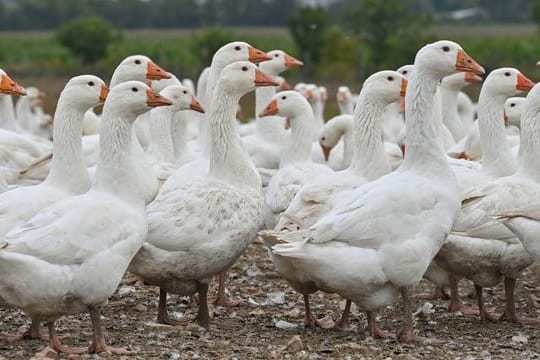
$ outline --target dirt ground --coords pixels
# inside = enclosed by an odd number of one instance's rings
[[[275,270],[263,246],[254,242],[229,273],[228,288],[233,299],[244,298],[247,304],[236,308],[211,307],[215,322],[227,321],[236,323],[237,328],[225,329],[212,324],[208,332],[194,324],[179,328],[155,324],[158,295],[158,289],[140,284],[130,285],[122,284],[103,312],[103,321],[109,345],[130,347],[137,355],[127,357],[111,355],[84,355],[73,357],[83,359],[327,359],[483,359],[540,359],[540,327],[526,326],[504,323],[483,323],[476,317],[447,313],[445,300],[415,300],[415,308],[419,309],[415,317],[415,328],[421,336],[439,340],[442,344],[429,343],[418,345],[402,344],[394,340],[376,340],[367,336],[364,330],[367,324],[365,315],[353,307],[352,328],[348,331],[328,329],[305,329],[303,325],[303,298],[291,289]],[[65,317],[56,324],[63,343],[73,346],[86,346],[91,338],[89,315]],[[532,289],[540,285],[540,271],[528,270],[519,283],[516,295],[518,310],[524,316],[540,318],[540,308],[535,308],[530,297]],[[31,359],[48,345],[42,341],[0,341],[0,359]],[[337,321],[342,305],[337,295],[318,293],[311,296],[313,309],[318,318],[330,317]],[[26,329],[28,321],[20,312],[13,310],[0,310],[0,332],[19,333]],[[385,331],[396,332],[400,329],[400,303],[378,312],[379,323]],[[194,317],[197,308],[189,305],[187,299],[169,295],[169,313],[179,318],[183,316]],[[504,294],[500,287],[485,290],[486,306],[503,310]],[[466,297],[474,288],[463,280],[461,290],[467,303],[474,305],[477,300]],[[428,283],[423,281],[417,289],[417,293],[433,289]],[[60,354],[59,359],[68,358]]]

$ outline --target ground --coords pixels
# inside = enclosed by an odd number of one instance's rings
[[[393,340],[375,340],[365,334],[366,318],[354,307],[350,332],[330,329],[305,329],[303,325],[303,304],[301,296],[293,291],[275,270],[263,246],[254,242],[230,272],[228,286],[232,298],[246,299],[246,305],[235,308],[213,307],[214,322],[227,321],[236,323],[236,328],[226,329],[212,324],[208,332],[194,324],[179,329],[155,324],[158,289],[140,284],[130,285],[122,284],[103,312],[103,321],[109,345],[130,347],[137,354],[129,357],[110,355],[83,355],[75,358],[88,359],[294,359],[458,359],[540,359],[540,328],[510,324],[483,324],[477,317],[446,313],[447,302],[442,300],[431,301],[416,300],[414,308],[419,309],[415,318],[415,328],[421,336],[442,340],[442,344],[407,345]],[[58,331],[65,344],[73,346],[85,346],[91,339],[89,315],[66,317],[58,322]],[[529,270],[519,282],[516,297],[519,312],[530,317],[540,317],[540,310],[534,307],[530,298],[531,290],[540,285],[540,273]],[[0,341],[0,359],[30,359],[47,346],[43,341]],[[342,303],[337,295],[318,293],[312,296],[313,309],[318,318],[328,316],[337,321]],[[14,310],[0,310],[0,332],[19,333],[26,329],[28,321],[21,313]],[[379,311],[379,323],[385,331],[395,332],[400,328],[400,304]],[[194,316],[196,309],[183,298],[169,296],[169,313],[175,316]],[[504,295],[501,286],[485,291],[487,306],[501,310],[504,304]],[[465,296],[472,291],[472,286],[462,280],[461,293]],[[426,291],[432,288],[427,282],[422,282],[414,292]],[[466,302],[473,305],[476,299],[466,298]],[[61,354],[60,359],[68,358]]]

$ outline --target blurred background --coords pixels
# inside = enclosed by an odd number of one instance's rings
[[[326,108],[327,116],[337,113],[334,96],[338,85],[348,85],[357,93],[364,78],[380,69],[395,69],[404,64],[411,63],[418,48],[429,41],[442,38],[457,41],[488,70],[503,66],[516,67],[533,79],[537,78],[535,64],[540,58],[540,34],[537,25],[540,21],[540,0],[260,0],[0,0],[0,66],[22,85],[36,85],[49,94],[45,109],[52,114],[57,96],[69,77],[84,73],[94,73],[107,81],[120,60],[129,55],[139,53],[147,55],[167,70],[182,78],[188,77],[196,81],[200,70],[209,64],[213,53],[223,44],[233,40],[243,40],[263,50],[282,49],[305,62],[304,68],[283,74],[291,84],[301,80],[328,86],[331,101]],[[248,103],[244,118],[252,116]]]

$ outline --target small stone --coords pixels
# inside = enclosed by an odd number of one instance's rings
[[[172,352],[169,354],[169,358],[172,360],[176,360],[180,359],[181,355],[177,352]]]
[[[281,305],[285,303],[285,293],[283,292],[275,292],[267,294],[267,300],[265,301],[265,305]]]
[[[521,343],[525,344],[528,343],[528,337],[523,335],[512,336],[512,341],[517,343]]]
[[[59,357],[58,353],[54,350],[48,346],[42,350],[36,353],[35,356],[36,359],[58,359]]]
[[[279,320],[274,324],[275,326],[276,327],[280,329],[286,329],[284,330],[295,329],[297,326],[297,324],[291,323],[283,320]]]
[[[339,351],[353,350],[358,353],[368,353],[368,349],[366,346],[356,343],[353,342],[349,343],[339,344],[335,345],[336,350]]]
[[[118,290],[118,294],[123,297],[124,296],[130,294],[135,293],[136,289],[134,287],[128,286],[123,286]]]
[[[298,335],[294,335],[289,341],[286,346],[287,351],[292,352],[297,352],[303,349],[304,347],[301,337]]]
[[[246,271],[246,272],[249,277],[256,277],[264,275],[262,271],[254,264],[250,265]]]
[[[287,316],[289,317],[296,318],[300,316],[301,314],[301,310],[297,308],[293,308],[293,309],[287,312]]]
[[[148,307],[142,304],[137,304],[134,308],[138,311],[142,312],[146,312],[148,311]]]
[[[398,360],[417,360],[417,358],[410,354],[399,354],[393,359]]]

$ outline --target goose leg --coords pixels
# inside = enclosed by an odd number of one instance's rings
[[[30,327],[21,335],[22,339],[35,339],[48,340],[48,337],[40,333],[40,322],[32,319]]]
[[[436,300],[438,299],[447,300],[449,299],[448,295],[443,287],[439,286],[436,286],[435,290],[433,292],[429,293],[422,293],[417,295],[416,298],[424,300]]]
[[[515,323],[526,324],[530,324],[532,325],[540,323],[540,319],[521,318],[517,314],[515,304],[515,299],[514,294],[516,279],[512,278],[505,277],[504,282],[505,287],[506,303],[505,311],[500,318],[500,320],[504,320]]]
[[[474,307],[468,306],[463,303],[459,295],[458,286],[458,280],[454,276],[450,276],[450,303],[448,309],[449,312],[460,312],[467,315],[479,315],[479,309]]]
[[[305,317],[304,321],[305,327],[314,327],[319,326],[319,324],[315,317],[312,314],[309,302],[309,294],[303,294],[305,307]]]
[[[349,315],[352,302],[350,302],[352,301],[347,299],[345,308],[340,319],[334,326],[334,328],[341,329],[346,329],[350,327]]]
[[[366,311],[367,318],[368,322],[368,326],[369,334],[372,337],[376,339],[380,339],[395,338],[395,336],[382,330],[378,325],[375,318],[375,313],[372,311]]]
[[[227,300],[226,291],[226,287],[227,271],[222,271],[224,272],[219,273],[218,278],[219,282],[218,289],[218,293],[217,297],[211,298],[209,302],[215,305],[230,307],[236,307],[242,305],[244,302],[244,300],[230,301]]]
[[[125,348],[121,348],[113,347],[106,345],[105,338],[102,330],[100,309],[96,307],[90,307],[89,310],[92,324],[93,332],[93,339],[91,344],[88,350],[89,353],[107,353],[123,355],[130,355],[134,353]]]
[[[54,321],[52,321],[47,323],[49,334],[49,347],[54,350],[61,353],[72,354],[81,354],[86,352],[87,350],[86,348],[82,348],[70,347],[65,346],[60,343],[58,336],[56,332],[55,325]]]
[[[409,295],[409,291],[407,287],[402,287],[401,290],[402,299],[403,307],[403,326],[401,331],[397,334],[397,339],[402,342],[418,342],[423,340],[417,336],[413,334],[413,328],[412,313],[410,299]]]
[[[475,283],[475,289],[477,297],[480,317],[483,322],[486,322],[486,320],[493,321],[498,321],[500,317],[500,315],[496,314],[497,313],[487,311],[485,308],[483,297],[483,288]]]
[[[198,313],[195,319],[199,325],[205,328],[209,328],[209,318],[208,301],[207,296],[209,284],[205,283],[198,283],[197,286],[199,297],[199,306]]]
[[[158,310],[157,323],[164,324],[173,326],[184,325],[186,321],[180,321],[172,319],[168,316],[167,305],[167,293],[164,289],[160,288],[160,292],[158,306]]]

